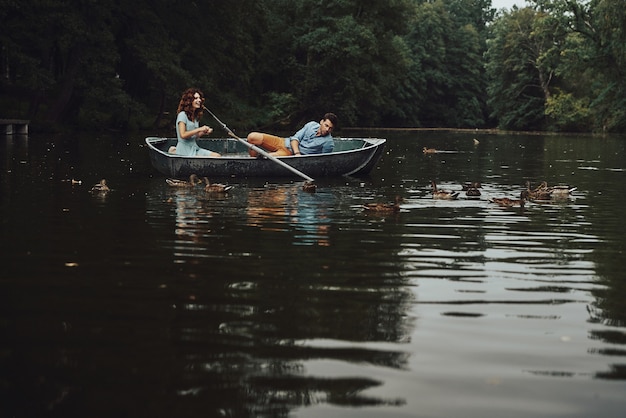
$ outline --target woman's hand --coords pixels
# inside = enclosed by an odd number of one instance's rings
[[[199,131],[200,129],[199,135],[208,135],[213,132],[213,129],[210,127],[206,125],[199,128]]]

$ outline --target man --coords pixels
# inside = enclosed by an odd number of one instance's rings
[[[247,137],[248,142],[267,151],[270,155],[275,156],[304,155],[311,154],[328,153],[333,151],[334,145],[333,139],[331,133],[337,124],[337,116],[333,113],[326,113],[320,122],[311,121],[306,124],[291,137],[283,138],[268,134],[257,132],[250,133]],[[250,149],[249,154],[253,157],[257,157],[257,151]]]

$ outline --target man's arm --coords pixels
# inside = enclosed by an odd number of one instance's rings
[[[299,147],[299,141],[296,139],[294,139],[292,138],[290,143],[292,151],[293,151],[294,155],[301,155],[301,153]]]
[[[312,122],[309,122],[306,124],[292,136],[290,138],[290,142],[291,148],[295,156],[296,155],[300,155],[301,153],[299,147],[299,145],[300,141],[304,139],[307,134],[309,126]]]

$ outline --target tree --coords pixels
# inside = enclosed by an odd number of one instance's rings
[[[29,102],[27,117],[36,117],[40,112],[45,123],[68,122],[79,117],[80,92],[99,83],[104,84],[109,92],[122,93],[120,86],[114,79],[114,67],[117,55],[111,30],[111,14],[112,6],[109,1],[94,3],[86,1],[75,2],[61,1],[34,0],[29,2],[3,2],[2,26],[5,34],[2,38],[3,50],[6,55],[6,76],[3,81],[3,89],[18,98],[17,103]]]
[[[415,64],[413,68],[419,68],[421,74],[413,79],[420,84],[415,88],[423,105],[419,114],[420,121],[429,126],[474,127],[484,125],[484,79],[483,75],[481,39],[480,32],[467,16],[468,8],[456,9],[460,15],[452,14],[443,2],[439,0],[434,2],[426,2],[418,6],[416,16],[411,33],[407,37],[407,42],[410,46]]]
[[[514,9],[510,12],[505,13],[494,22],[493,37],[488,44],[487,59],[487,73],[489,78],[488,95],[493,117],[498,119],[500,127],[505,129],[540,130],[546,126],[545,113],[545,103],[551,98],[556,69],[559,61],[561,46],[564,41],[564,34],[551,16],[543,12],[538,12],[530,8]]]
[[[403,42],[400,36],[406,31],[406,16],[412,9],[409,0],[365,1],[347,0],[297,1],[268,1],[266,5],[270,18],[268,44],[263,47],[259,62],[265,63],[259,77],[265,78],[257,84],[272,87],[273,98],[282,97],[282,103],[289,106],[283,109],[283,115],[298,123],[332,110],[341,115],[341,121],[346,124],[377,125],[388,116],[400,113],[400,106],[396,98],[397,83],[405,74],[408,63]],[[263,105],[272,106],[272,101],[264,101]]]
[[[250,0],[201,2],[193,2],[178,8],[171,1],[149,1],[143,5],[135,3],[121,3],[118,19],[121,23],[117,37],[121,56],[120,65],[120,77],[124,80],[127,91],[138,101],[148,106],[144,111],[153,116],[147,120],[156,128],[164,122],[173,126],[173,117],[182,91],[190,86],[201,88],[207,98],[207,106],[212,107],[217,105],[224,110],[223,116],[240,115],[245,102],[252,96],[250,81],[254,73],[257,44],[263,40],[257,35],[266,28],[263,21],[264,15],[258,3]]]
[[[484,55],[486,51],[490,25],[495,17],[496,10],[491,7],[491,0],[453,0],[447,3],[450,11],[459,27],[466,27],[471,26],[478,36],[478,46],[460,50],[465,52],[472,58],[464,61],[468,63],[473,62],[471,73],[473,76],[467,77],[466,82],[470,88],[464,91],[473,90],[474,100],[479,107],[482,114],[479,122],[478,120],[474,121],[474,126],[480,126],[486,124],[488,119],[487,98],[487,80],[484,62]],[[463,31],[459,31],[459,36],[462,42],[466,40]],[[468,122],[468,126],[472,126],[472,124]]]
[[[626,9],[622,0],[592,0],[587,7],[572,1],[565,2],[574,16],[572,25],[575,32],[583,35],[592,42],[597,53],[592,62],[592,66],[596,69],[598,76],[593,85],[591,108],[594,118],[594,126],[596,130],[625,132],[626,128]]]
[[[561,58],[557,68],[559,76],[562,81],[559,91],[547,103],[546,111],[556,129],[567,130],[625,131],[626,124],[626,11],[621,0],[594,0],[585,2],[570,0],[534,0],[536,10],[549,14],[567,36],[559,54]]]
[[[0,0],[0,66],[0,102],[4,116],[29,118],[37,124],[127,129],[171,127],[181,91],[192,85],[203,89],[208,105],[241,129],[260,126],[290,129],[325,112],[336,111],[345,125],[478,127],[487,125],[489,116],[505,129],[599,130],[620,132],[626,129],[626,11],[621,0],[532,0],[533,6],[501,13],[495,19],[490,0],[253,0],[174,3],[167,0],[137,0],[133,3],[116,0],[32,0],[28,2]]]

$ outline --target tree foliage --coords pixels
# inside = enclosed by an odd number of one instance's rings
[[[542,129],[544,125],[544,111],[545,103],[550,97],[555,69],[554,58],[555,50],[560,40],[550,36],[551,32],[545,29],[551,26],[545,22],[550,18],[546,14],[534,11],[530,7],[506,13],[494,23],[493,36],[489,43],[487,71],[491,82],[488,89],[489,99],[493,117],[499,120],[500,127],[508,129]]]
[[[543,129],[577,131],[609,131],[624,132],[626,125],[625,95],[626,45],[626,11],[621,0],[594,0],[582,2],[571,0],[533,0],[534,7],[514,10],[501,16],[493,23],[493,34],[487,53],[487,67],[490,80],[488,89],[490,106],[501,127],[513,129]]]
[[[181,91],[192,85],[204,90],[208,106],[237,127],[292,127],[332,110],[339,115],[342,126],[398,126],[484,127],[494,124],[507,129],[530,129],[626,131],[626,27],[623,0],[532,0],[532,7],[496,13],[489,0],[215,0],[208,2],[92,0],[0,0],[0,64],[3,72],[0,81],[1,117],[27,118],[44,125],[126,129],[171,127]]]

